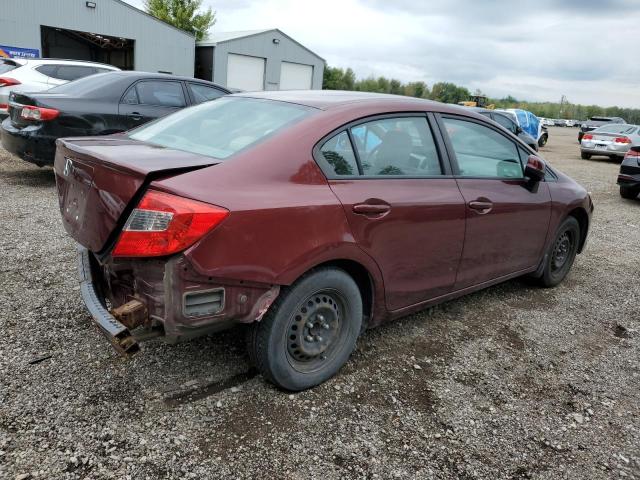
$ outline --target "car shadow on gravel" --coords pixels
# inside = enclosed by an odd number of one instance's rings
[[[48,167],[36,168],[27,168],[22,169],[4,170],[0,170],[0,178],[6,179],[9,184],[14,185],[37,187],[51,187],[55,185],[55,176],[53,168]]]

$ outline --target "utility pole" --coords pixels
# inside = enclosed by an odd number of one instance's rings
[[[567,97],[563,94],[561,97],[560,104],[559,117],[562,118],[563,118],[563,114],[565,113],[565,106],[568,106],[569,103]]]

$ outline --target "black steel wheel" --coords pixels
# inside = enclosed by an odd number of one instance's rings
[[[580,240],[580,226],[575,217],[567,217],[562,223],[558,229],[553,242],[550,246],[545,257],[545,263],[543,272],[538,280],[544,287],[553,287],[562,282],[569,272],[573,264],[577,253]]]
[[[323,268],[312,271],[289,287],[284,288],[263,319],[252,326],[249,338],[249,353],[252,360],[266,379],[283,389],[294,391],[304,390],[319,384],[333,376],[347,361],[355,346],[362,324],[362,300],[358,286],[346,272],[336,268]]]

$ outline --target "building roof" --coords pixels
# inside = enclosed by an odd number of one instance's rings
[[[270,32],[277,32],[290,40],[321,60],[325,61],[323,57],[320,56],[294,39],[277,28],[271,28],[267,29],[247,30],[240,31],[220,32],[216,32],[210,35],[205,39],[196,43],[196,47],[214,47],[218,44],[235,40],[249,37]]]
[[[195,35],[179,28],[151,15],[140,8],[137,7],[128,3],[123,0],[114,0],[115,2],[121,4],[119,5],[125,6],[132,10],[149,18],[189,37],[194,38]]]

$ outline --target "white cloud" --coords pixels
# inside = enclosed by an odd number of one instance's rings
[[[547,0],[480,1],[476,0],[435,0],[428,2],[401,0],[307,0],[205,0],[204,5],[216,9],[218,21],[214,29],[223,31],[277,27],[326,59],[329,65],[354,69],[358,77],[381,75],[406,81],[422,80],[432,84],[437,81],[452,81],[473,90],[478,88],[493,96],[512,95],[521,99],[558,101],[563,93],[574,103],[640,107],[640,90],[636,87],[640,76],[640,63],[636,62],[638,46],[634,25],[640,20],[640,3],[629,0],[566,0],[562,2]],[[126,0],[140,8],[143,0]]]

